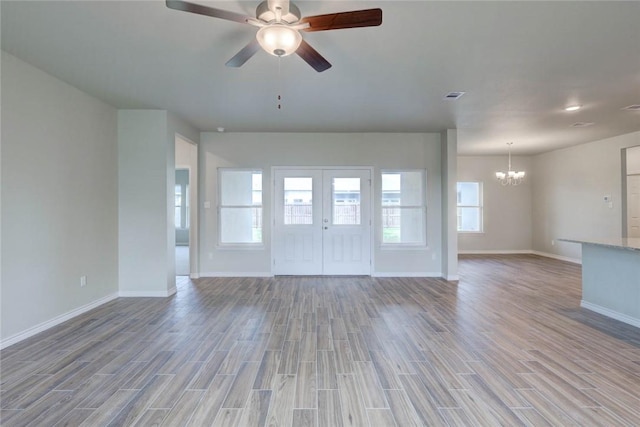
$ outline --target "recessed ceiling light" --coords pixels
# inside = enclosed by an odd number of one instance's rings
[[[223,127],[219,127],[218,126],[217,131],[221,133],[225,132],[225,128]]]
[[[579,110],[582,107],[579,105],[572,105],[574,106],[569,106],[565,108],[565,112],[566,111],[570,112]]]
[[[449,100],[456,100],[458,99],[466,93],[464,92],[459,91],[455,92],[451,92],[447,93],[444,97],[444,99]]]

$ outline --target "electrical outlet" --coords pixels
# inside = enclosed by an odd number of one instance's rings
[[[555,240],[551,240],[551,245],[554,246],[555,246]]]
[[[80,286],[82,287],[86,286],[87,282],[87,276],[81,276],[80,279]]]

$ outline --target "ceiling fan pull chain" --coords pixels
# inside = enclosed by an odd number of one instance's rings
[[[277,107],[280,111],[281,109],[281,98],[282,100],[281,94],[282,90],[281,69],[281,57],[278,57],[278,79],[277,77],[279,89],[277,97],[278,103]]]

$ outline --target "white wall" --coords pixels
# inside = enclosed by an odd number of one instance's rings
[[[218,248],[217,187],[217,167],[261,168],[264,174],[263,182],[272,183],[271,166],[374,166],[374,195],[379,194],[380,182],[380,169],[427,168],[428,209],[427,230],[428,248],[417,250],[380,250],[380,196],[374,196],[375,227],[374,252],[375,274],[441,274],[441,227],[440,134],[383,134],[333,133],[329,134],[315,133],[202,133],[199,148],[201,202],[210,201],[211,209],[200,209],[200,271],[202,275],[224,275],[237,273],[266,274],[271,273],[271,229],[267,225],[263,232],[265,247],[260,250],[231,250]],[[273,185],[265,185],[263,190],[264,210],[264,224],[271,224],[272,212],[271,200]]]
[[[533,177],[533,249],[537,251],[577,259],[581,257],[580,245],[560,242],[556,241],[560,238],[573,238],[583,240],[614,237],[620,237],[622,233],[622,214],[621,210],[622,182],[621,148],[640,145],[640,132],[633,133],[542,154],[533,158],[533,169],[535,173]],[[604,196],[612,196],[613,208],[604,202]]]
[[[117,259],[117,118],[115,109],[2,51],[1,65],[2,101],[2,276],[1,338],[4,344],[16,337],[34,332],[41,326],[116,295],[118,290]],[[80,288],[81,275],[87,275],[87,286]]]
[[[118,122],[119,244],[119,276],[120,294],[126,296],[166,296],[175,292],[175,230],[174,219],[175,151],[176,134],[185,135],[197,141],[199,135],[192,127],[163,110],[118,110]]]
[[[478,252],[495,252],[528,251],[532,249],[532,179],[538,173],[532,170],[532,157],[512,156],[512,165],[514,170],[525,171],[527,175],[523,183],[517,186],[502,186],[495,177],[495,171],[505,171],[507,167],[507,154],[503,156],[458,156],[457,180],[481,182],[483,189],[483,233],[458,233],[458,248],[461,253]]]

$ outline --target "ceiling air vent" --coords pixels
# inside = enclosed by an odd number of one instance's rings
[[[640,111],[640,104],[635,104],[622,108],[624,110],[636,111]]]
[[[590,126],[594,124],[593,122],[577,122],[571,125],[571,127],[575,128],[579,128],[586,127]]]
[[[463,96],[465,93],[466,92],[462,92],[458,91],[459,92],[451,92],[447,93],[444,97],[445,100],[456,100]]]

